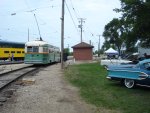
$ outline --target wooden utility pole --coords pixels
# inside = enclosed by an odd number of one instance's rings
[[[96,35],[99,37],[98,48],[98,56],[100,56],[100,36],[102,35]]]
[[[86,19],[80,18],[79,19],[79,23],[82,23],[78,26],[81,30],[81,43],[83,41],[82,38],[83,27],[83,23],[85,23],[84,19],[85,20]]]
[[[96,35],[99,37],[98,46],[98,51],[100,51],[100,44],[101,38],[100,40],[101,35]]]
[[[65,0],[62,0],[62,11],[61,24],[61,69],[64,69],[64,63],[63,58],[64,60],[64,54],[63,56],[64,52],[64,4]]]

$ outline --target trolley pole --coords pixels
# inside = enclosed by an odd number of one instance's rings
[[[62,0],[62,11],[61,24],[61,69],[64,69],[64,60],[63,62],[64,56],[64,4],[65,0]]]

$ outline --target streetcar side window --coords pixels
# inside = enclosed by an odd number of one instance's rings
[[[43,47],[43,52],[48,52],[48,48],[47,47]]]

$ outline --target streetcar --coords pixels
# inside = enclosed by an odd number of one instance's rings
[[[24,51],[25,43],[17,42],[6,41],[0,40],[0,61],[5,61],[5,60],[9,61],[13,61],[13,60],[17,61],[20,60],[24,60]]]
[[[48,44],[48,42],[41,40],[36,40],[34,41],[30,41],[25,44],[25,56],[24,63],[27,64],[48,64],[56,62],[60,62],[60,51],[59,47],[58,47]]]

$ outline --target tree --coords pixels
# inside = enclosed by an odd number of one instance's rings
[[[121,12],[122,14],[122,18],[121,18],[124,22],[124,27],[126,31],[127,40],[130,40],[127,42],[133,43],[133,44],[137,42],[138,41],[140,41],[142,46],[150,47],[150,16],[150,0],[120,0],[121,2],[121,8],[119,9],[115,9],[116,12]]]
[[[117,49],[118,49],[120,55],[121,51],[121,47],[124,41],[124,34],[123,29],[124,31],[122,24],[122,20],[120,20],[116,18],[113,19],[113,20],[108,23],[105,27],[103,34],[103,35],[105,38],[105,43],[104,43],[106,47],[110,46],[110,44],[114,44]],[[109,42],[109,45],[108,44]]]

